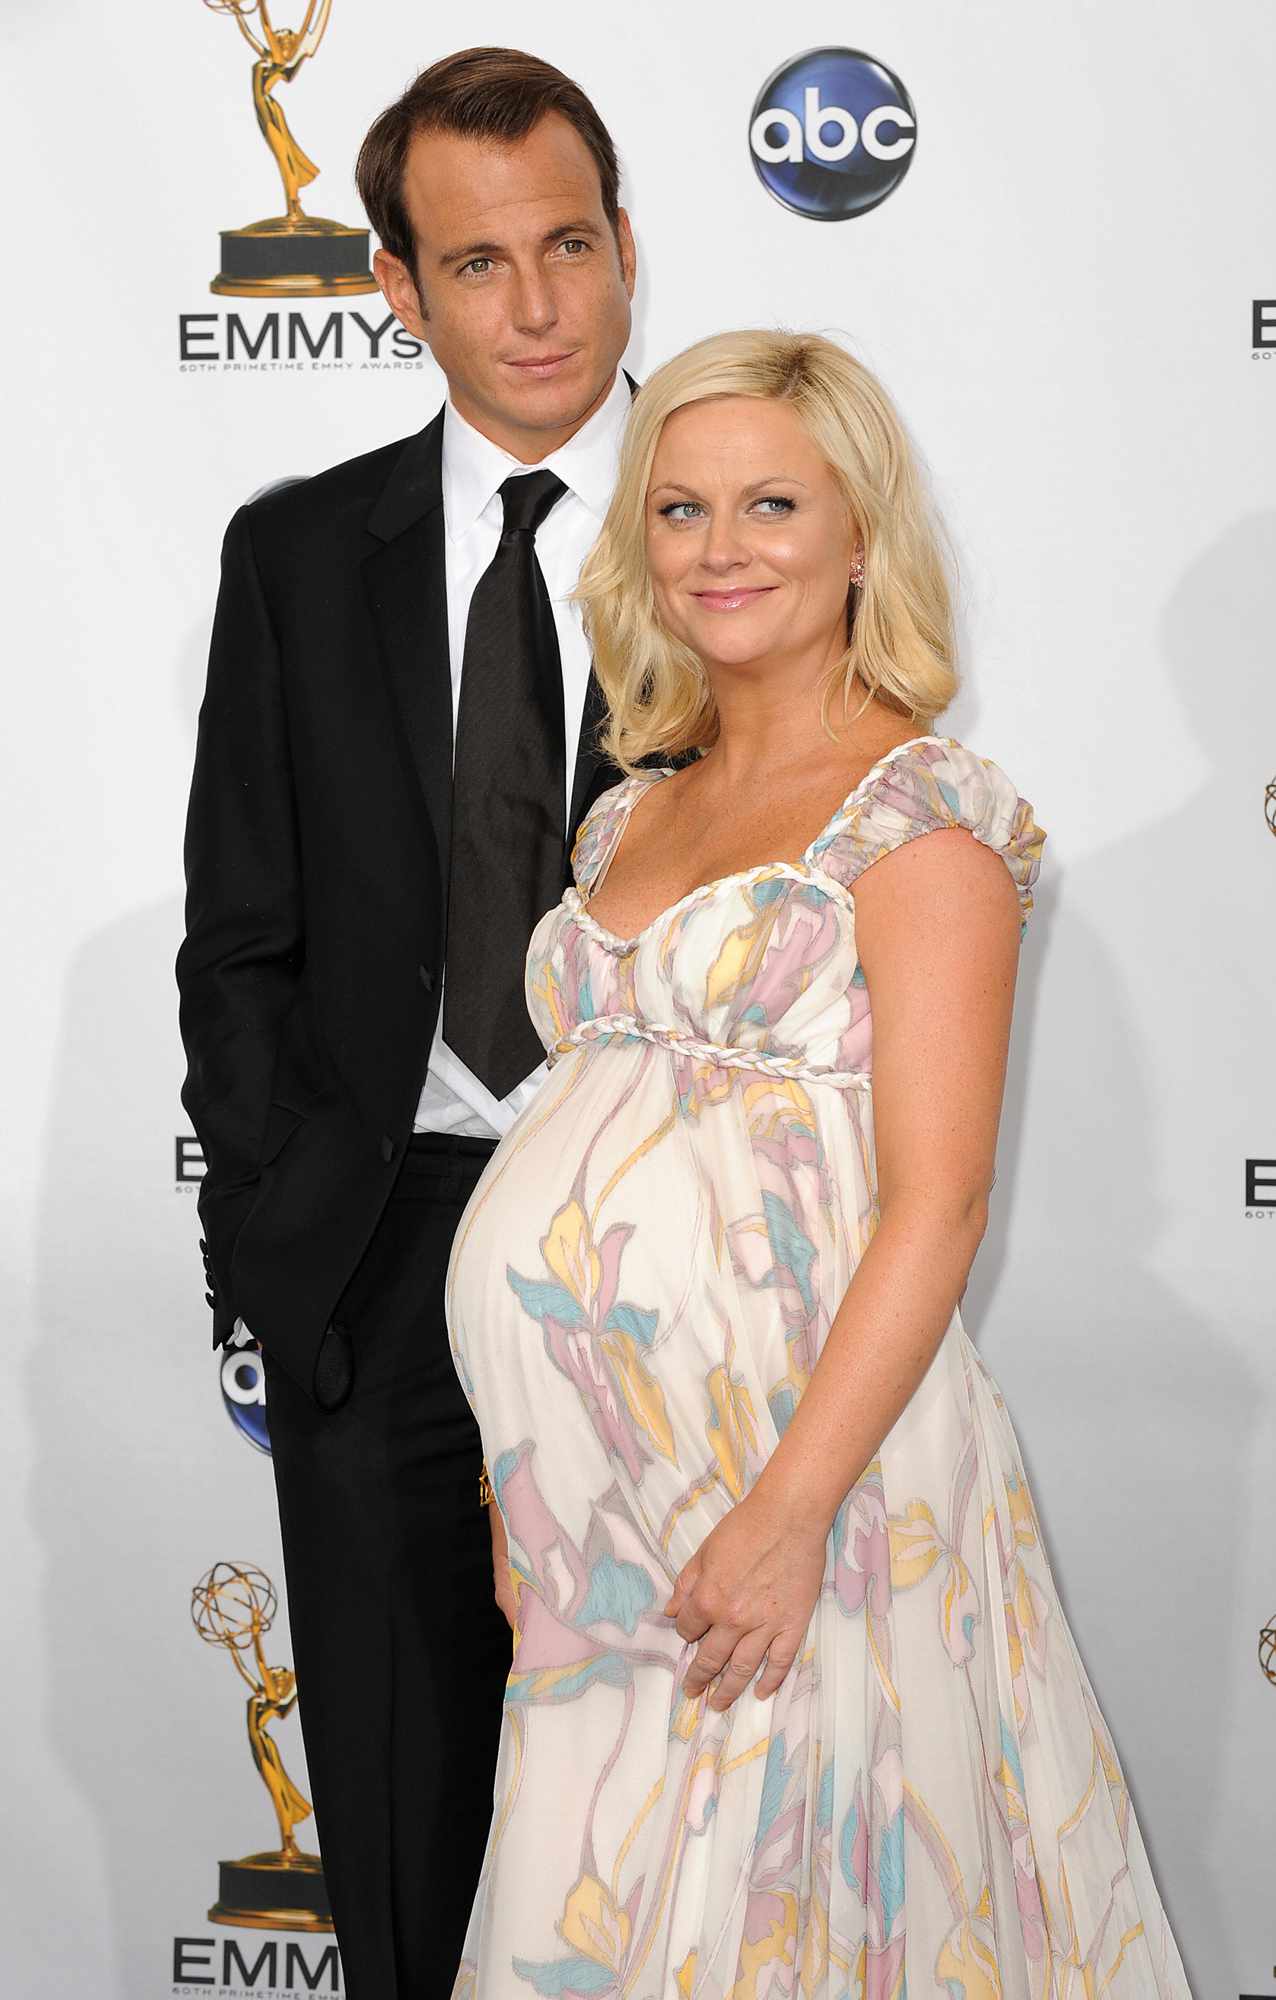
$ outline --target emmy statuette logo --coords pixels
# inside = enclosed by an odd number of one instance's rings
[[[316,179],[320,170],[296,142],[276,93],[279,85],[293,82],[306,61],[316,53],[328,24],[332,0],[309,0],[300,29],[275,29],[267,9],[272,0],[203,0],[211,12],[230,15],[255,56],[252,71],[252,98],[258,126],[278,169],[283,185],[285,213],[221,233],[221,268],[209,287],[213,293],[241,297],[312,297],[370,293],[379,289],[369,269],[369,232],[305,213],[298,191]]]
[[[247,1733],[254,1763],[271,1799],[280,1835],[280,1849],[254,1853],[237,1860],[219,1862],[219,1897],[208,1913],[209,1920],[225,1925],[293,1931],[331,1931],[333,1926],[320,1857],[298,1849],[293,1830],[312,1813],[312,1806],[288,1774],[269,1726],[290,1713],[297,1699],[296,1679],[290,1668],[268,1665],[262,1644],[277,1611],[277,1596],[271,1580],[256,1566],[219,1561],[193,1588],[191,1618],[202,1640],[226,1651],[249,1692],[246,1708]]]

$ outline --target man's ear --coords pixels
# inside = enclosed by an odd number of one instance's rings
[[[616,236],[623,278],[628,298],[633,299],[636,280],[636,247],[628,212],[623,208],[619,208],[617,217]]]
[[[379,247],[372,257],[373,272],[389,306],[402,325],[416,338],[427,342],[426,319],[413,275],[399,257]]]

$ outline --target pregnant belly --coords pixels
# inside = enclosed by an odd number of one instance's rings
[[[535,1442],[540,1487],[552,1486],[556,1515],[619,1479],[667,1547],[670,1511],[717,1487],[722,1506],[743,1477],[741,1452],[732,1442],[743,1426],[756,1434],[758,1384],[741,1376],[731,1263],[715,1226],[715,1202],[667,1052],[650,1044],[595,1045],[557,1065],[540,1096],[504,1138],[470,1201],[456,1238],[449,1276],[449,1326],[458,1369],[475,1406],[494,1479],[500,1458]],[[723,1486],[720,1468],[729,1461],[735,1470]]]

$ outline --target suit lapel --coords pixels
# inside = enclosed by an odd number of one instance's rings
[[[449,866],[452,751],[452,700],[448,636],[441,471],[442,413],[404,449],[367,523],[379,545],[363,560],[364,581],[384,671],[400,729],[400,739],[438,856],[441,888],[445,897]]]

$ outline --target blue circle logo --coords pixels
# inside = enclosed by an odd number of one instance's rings
[[[898,77],[874,58],[846,48],[821,47],[791,59],[774,72],[755,100],[749,131],[751,157],[759,179],[776,200],[798,214],[820,221],[839,221],[870,212],[893,192],[909,169],[916,141],[916,121],[911,99]]]
[[[242,1348],[228,1348],[223,1352],[220,1363],[220,1382],[224,1407],[238,1431],[258,1450],[269,1453],[271,1449],[267,1419],[265,1375],[260,1349],[254,1345]]]

